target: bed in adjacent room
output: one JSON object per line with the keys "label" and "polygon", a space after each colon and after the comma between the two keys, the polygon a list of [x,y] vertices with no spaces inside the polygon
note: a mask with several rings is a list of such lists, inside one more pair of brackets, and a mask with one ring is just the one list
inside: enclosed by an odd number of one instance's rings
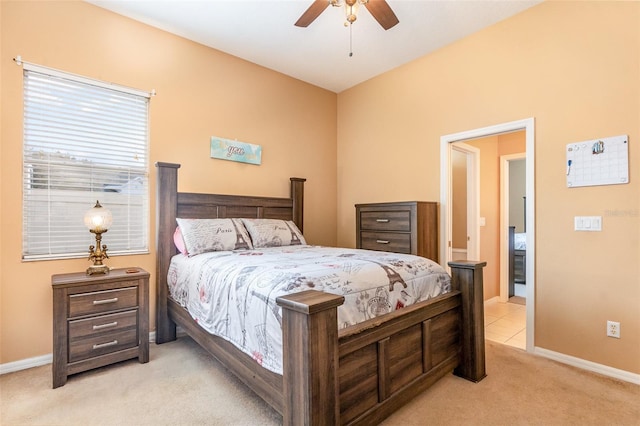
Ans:
{"label": "bed in adjacent room", "polygon": [[508,252],[509,258],[509,297],[518,295],[522,296],[518,290],[517,292],[517,286],[522,286],[526,285],[526,232],[520,233],[515,232],[515,226],[509,226],[509,248]]}
{"label": "bed in adjacent room", "polygon": [[284,424],[372,424],[380,421],[450,371],[475,382],[485,377],[482,284],[482,262],[451,262],[451,276],[437,263],[414,255],[307,245],[303,235],[303,209],[304,179],[291,178],[291,198],[279,198],[187,193],[177,192],[178,164],[158,163],[156,209],[157,243],[157,305],[156,342],[162,343],[176,338],[176,323],[282,415]]}

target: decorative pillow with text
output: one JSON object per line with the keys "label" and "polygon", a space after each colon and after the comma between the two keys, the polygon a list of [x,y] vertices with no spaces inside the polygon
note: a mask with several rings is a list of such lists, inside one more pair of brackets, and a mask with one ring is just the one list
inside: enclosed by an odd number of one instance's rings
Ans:
{"label": "decorative pillow with text", "polygon": [[289,221],[274,219],[243,219],[242,220],[251,238],[254,248],[276,247],[294,245],[305,245],[307,244],[302,234],[293,221]]}
{"label": "decorative pillow with text", "polygon": [[240,219],[194,219],[176,218],[177,222],[184,241],[185,248],[189,256],[193,256],[205,252],[249,249],[253,248],[248,233]]}

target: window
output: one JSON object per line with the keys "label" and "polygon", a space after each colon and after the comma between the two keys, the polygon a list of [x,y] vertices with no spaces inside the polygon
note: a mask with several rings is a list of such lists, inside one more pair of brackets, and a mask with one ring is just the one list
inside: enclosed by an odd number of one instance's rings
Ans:
{"label": "window", "polygon": [[96,243],[94,237],[83,224],[84,213],[98,202],[113,213],[113,224],[103,238],[110,255],[148,252],[148,112],[149,94],[24,63],[24,128],[23,161],[23,260],[67,258],[87,256],[89,245]]}

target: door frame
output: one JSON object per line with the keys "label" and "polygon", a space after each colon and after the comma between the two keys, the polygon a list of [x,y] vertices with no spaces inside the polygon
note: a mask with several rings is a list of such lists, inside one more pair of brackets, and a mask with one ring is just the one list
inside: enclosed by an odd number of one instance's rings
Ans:
{"label": "door frame", "polygon": [[534,179],[535,163],[535,121],[532,117],[524,119],[447,135],[441,136],[441,174],[440,179],[441,187],[440,196],[441,212],[441,227],[440,231],[441,239],[441,264],[446,267],[451,257],[447,247],[451,237],[451,213],[450,209],[451,177],[451,143],[517,131],[525,130],[526,150],[526,195],[527,199],[526,214],[527,227],[526,232],[527,255],[526,260],[526,292],[527,296],[526,311],[526,352],[533,352],[534,348],[535,324],[534,318],[535,308],[535,183]]}

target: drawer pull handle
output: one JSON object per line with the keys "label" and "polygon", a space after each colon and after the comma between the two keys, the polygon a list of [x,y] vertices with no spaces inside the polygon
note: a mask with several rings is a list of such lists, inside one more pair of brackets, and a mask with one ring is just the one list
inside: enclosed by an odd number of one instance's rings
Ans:
{"label": "drawer pull handle", "polygon": [[93,347],[94,350],[99,349],[106,347],[113,346],[118,344],[118,340],[113,340],[113,341],[105,343],[99,344],[94,344]]}
{"label": "drawer pull handle", "polygon": [[116,303],[118,300],[118,298],[116,297],[110,299],[96,300],[93,301],[93,305],[100,305],[112,303]]}
{"label": "drawer pull handle", "polygon": [[389,219],[376,219],[376,222],[381,223],[388,223],[389,221]]}
{"label": "drawer pull handle", "polygon": [[377,240],[375,241],[379,244],[388,244],[391,242],[387,240]]}
{"label": "drawer pull handle", "polygon": [[105,328],[114,327],[118,325],[118,322],[116,321],[113,322],[99,325],[93,325],[93,330],[100,330]]}

